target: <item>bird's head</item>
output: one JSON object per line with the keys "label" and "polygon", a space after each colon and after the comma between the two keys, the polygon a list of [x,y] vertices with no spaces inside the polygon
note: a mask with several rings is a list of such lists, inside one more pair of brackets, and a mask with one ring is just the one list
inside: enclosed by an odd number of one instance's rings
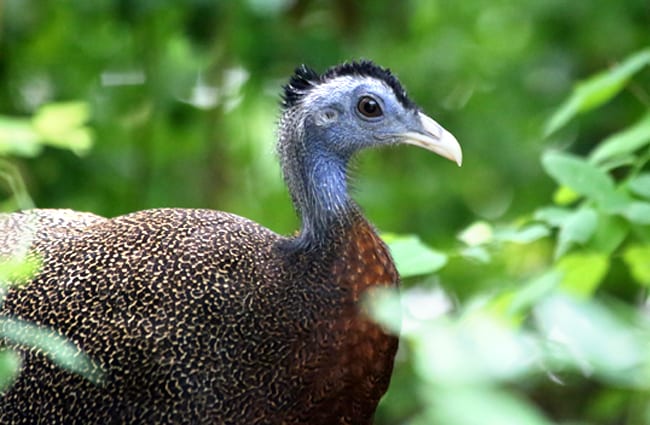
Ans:
{"label": "bird's head", "polygon": [[425,115],[408,97],[400,83],[390,71],[369,61],[340,64],[320,74],[303,65],[297,69],[284,89],[282,118],[280,122],[278,149],[284,175],[296,207],[303,220],[303,234],[309,234],[310,230],[327,228],[332,221],[346,220],[354,206],[347,193],[347,167],[349,159],[357,152],[365,148],[405,143],[425,148],[453,161],[460,165],[462,161],[462,150],[455,138],[432,119]]}
{"label": "bird's head", "polygon": [[303,65],[299,67],[285,87],[283,105],[291,129],[300,131],[304,143],[309,143],[308,150],[317,151],[327,156],[339,157],[345,160],[363,148],[403,143],[415,145],[432,151],[461,165],[462,161],[462,151],[454,136],[433,120],[421,112],[417,105],[412,102],[399,82],[389,70],[380,67],[369,61],[340,64],[320,75]]}

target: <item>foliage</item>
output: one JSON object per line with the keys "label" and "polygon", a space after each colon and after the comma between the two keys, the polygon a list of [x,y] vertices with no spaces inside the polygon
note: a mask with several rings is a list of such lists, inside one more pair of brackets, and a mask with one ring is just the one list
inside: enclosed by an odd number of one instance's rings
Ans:
{"label": "foliage", "polygon": [[[0,182],[5,182],[11,195],[0,207],[0,212],[5,210],[34,208],[19,171],[9,162],[2,159],[3,155],[34,157],[40,153],[45,145],[67,148],[77,153],[82,153],[90,148],[91,141],[90,130],[82,125],[88,120],[88,108],[85,104],[77,102],[61,104],[47,104],[40,108],[33,118],[24,118],[0,117]],[[0,391],[6,389],[17,377],[21,363],[20,355],[13,349],[7,347],[6,343],[27,347],[45,354],[62,367],[81,374],[94,382],[101,382],[101,373],[88,357],[84,355],[79,348],[52,330],[0,314],[0,335],[5,343],[0,343]],[[2,305],[6,291],[11,286],[21,285],[38,272],[41,263],[31,256],[27,256],[21,247],[14,247],[15,256],[0,256],[0,305]],[[28,232],[23,236],[27,246],[33,235]],[[0,215],[0,220],[6,219]]]}
{"label": "foliage", "polygon": [[[101,382],[102,372],[80,349],[55,331],[15,318],[0,314],[0,336],[3,340],[0,344],[0,391],[6,389],[17,377],[21,362],[20,356],[12,347],[23,346],[44,354],[60,366],[79,374],[96,383]],[[9,257],[0,257],[0,306],[4,300],[7,289],[11,286],[21,285],[37,272],[40,266],[39,262],[31,256],[26,256],[20,254]],[[24,236],[30,239],[31,235],[28,234]],[[0,220],[4,219],[0,215]]]}
{"label": "foliage", "polygon": [[[648,9],[644,0],[565,2],[555,0],[491,1],[372,0],[327,2],[306,0],[166,1],[5,0],[0,5],[0,208],[63,207],[110,216],[158,206],[205,207],[235,212],[288,234],[297,226],[273,153],[279,87],[297,64],[304,62],[320,70],[343,60],[366,57],[393,68],[421,108],[454,133],[463,146],[465,163],[462,169],[410,148],[372,152],[360,157],[356,197],[374,224],[386,231],[403,276],[404,339],[389,392],[375,418],[378,425],[414,423],[580,423],[637,425],[650,422],[647,401],[646,294],[648,284],[650,176],[647,165],[649,132]],[[18,360],[11,350],[0,351],[0,375],[10,379]],[[389,296],[381,318],[388,323],[400,306]]]}
{"label": "foliage", "polygon": [[80,155],[86,153],[92,144],[92,132],[85,124],[89,118],[89,110],[88,105],[82,102],[67,102],[65,103],[49,103],[39,107],[33,117],[27,118],[0,116],[0,180],[6,183],[9,189],[9,198],[5,200],[1,206],[0,210],[29,209],[33,205],[19,172],[9,161],[2,159],[4,156],[35,157],[41,153],[45,146],[52,146],[68,149]]}
{"label": "foliage", "polygon": [[16,118],[4,116],[0,116],[0,155],[11,155],[33,157],[39,154],[44,146],[48,145],[67,148],[79,154],[83,154],[91,147],[92,139],[90,129],[84,125],[89,117],[89,110],[88,105],[82,102],[69,102],[67,103],[49,103],[42,106],[38,109],[32,118]]}
{"label": "foliage", "polygon": [[383,234],[382,238],[386,243],[390,245],[394,261],[400,265],[401,276],[404,278],[437,272],[447,263],[447,257],[446,255],[427,246],[415,235],[405,235]]}
{"label": "foliage", "polygon": [[[581,423],[643,424],[650,422],[650,344],[650,322],[644,310],[647,303],[646,287],[650,282],[650,175],[644,171],[650,156],[650,126],[646,115],[598,143],[587,158],[551,149],[542,155],[541,161],[545,171],[559,186],[554,203],[538,207],[512,224],[499,227],[483,221],[475,223],[460,234],[461,248],[447,253],[448,258],[457,254],[469,261],[478,257],[489,263],[496,256],[524,256],[536,243],[548,245],[550,249],[538,259],[543,264],[536,276],[496,288],[491,293],[479,292],[454,307],[449,295],[436,284],[425,294],[419,286],[404,292],[405,317],[401,321],[392,296],[380,297],[374,308],[378,319],[397,331],[402,322],[405,348],[413,362],[418,412],[409,424],[553,424],[553,420],[541,412],[530,399],[541,382],[546,380],[562,386],[579,388],[589,382],[597,387],[595,401],[585,409],[583,400],[576,396],[573,413]],[[644,51],[631,57],[620,65],[598,74],[579,84],[568,99],[549,120],[546,129],[556,131],[577,115],[597,108],[612,99],[642,67],[629,64],[650,65],[650,52]],[[416,245],[405,246],[388,240],[401,273],[408,277],[425,268],[417,260],[428,254],[427,248]],[[635,284],[633,301],[613,295],[607,288],[608,283],[620,285],[622,273]],[[617,405],[609,406],[606,398],[617,391]],[[422,297],[429,298],[428,309],[422,309]],[[516,250],[507,250],[505,246],[515,243]],[[431,311],[436,299],[440,309]]]}
{"label": "foliage", "polygon": [[630,57],[625,61],[614,68],[591,77],[590,79],[575,86],[572,94],[560,107],[547,123],[546,130],[546,134],[549,135],[564,125],[576,115],[593,109],[608,101],[625,87],[627,83],[632,76],[650,63],[650,49],[646,49]]}

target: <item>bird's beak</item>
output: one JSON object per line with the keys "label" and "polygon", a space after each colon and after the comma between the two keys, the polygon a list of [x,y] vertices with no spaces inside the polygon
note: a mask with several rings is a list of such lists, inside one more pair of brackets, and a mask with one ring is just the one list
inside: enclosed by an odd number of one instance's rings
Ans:
{"label": "bird's beak", "polygon": [[421,147],[442,156],[455,162],[460,166],[462,165],[462,150],[456,138],[431,118],[424,114],[419,112],[418,116],[420,120],[421,128],[416,131],[410,131],[401,135],[403,138],[401,142]]}

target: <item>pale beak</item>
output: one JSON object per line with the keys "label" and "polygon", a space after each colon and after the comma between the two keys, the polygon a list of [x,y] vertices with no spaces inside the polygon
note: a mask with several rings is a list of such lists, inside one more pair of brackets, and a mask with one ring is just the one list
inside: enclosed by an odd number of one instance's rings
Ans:
{"label": "pale beak", "polygon": [[418,115],[420,119],[422,128],[421,131],[410,131],[401,135],[403,139],[401,142],[421,147],[453,161],[462,166],[462,151],[458,142],[454,136],[432,119],[419,111]]}

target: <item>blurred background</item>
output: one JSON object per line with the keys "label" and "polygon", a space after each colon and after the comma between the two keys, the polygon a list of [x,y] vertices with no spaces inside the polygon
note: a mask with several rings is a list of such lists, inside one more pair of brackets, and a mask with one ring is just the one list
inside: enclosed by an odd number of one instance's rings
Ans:
{"label": "blurred background", "polygon": [[[543,234],[530,245],[506,245],[463,255],[462,244],[495,226],[527,220],[538,207],[552,202],[558,184],[544,171],[540,157],[552,148],[584,156],[608,135],[634,122],[649,105],[650,72],[645,67],[619,94],[596,113],[586,113],[546,138],[543,128],[579,81],[609,68],[650,44],[650,4],[647,0],[591,1],[529,0],[464,1],[186,0],[3,0],[0,7],[0,209],[7,210],[33,205],[43,208],[70,208],[110,216],[156,207],[210,208],[239,213],[285,235],[299,226],[280,175],[274,149],[281,88],[298,64],[305,63],[320,71],[341,61],[368,58],[393,70],[423,110],[456,135],[464,150],[463,168],[421,150],[405,147],[363,153],[355,166],[355,197],[381,232],[418,235],[421,244],[438,248],[445,267],[420,278],[405,276],[405,288],[425,288],[426,311],[456,312],[552,268],[553,235]],[[376,419],[377,424],[427,423],[446,424],[650,423],[646,405],[647,389],[620,389],[620,384],[593,382],[584,370],[573,370],[576,386],[541,367],[489,382],[492,392],[464,394],[454,399],[428,399],[428,393],[448,389],[439,380],[423,379],[417,360],[410,356],[419,347],[407,342],[398,359],[395,379]],[[601,290],[627,306],[636,306],[643,291],[632,283]],[[441,416],[435,406],[456,404],[467,417]],[[513,422],[489,416],[490,404],[512,415]],[[440,331],[458,334],[452,326]]]}
{"label": "blurred background", "polygon": [[[463,169],[417,149],[405,148],[367,153],[359,159],[357,199],[381,230],[418,233],[436,244],[449,243],[455,233],[477,216],[491,219],[520,213],[549,195],[552,182],[542,174],[538,156],[549,145],[541,137],[542,122],[566,95],[575,81],[613,63],[648,42],[650,17],[647,2],[483,1],[443,2],[414,0],[396,3],[388,1],[193,0],[189,1],[51,1],[5,0],[2,4],[2,36],[0,47],[0,112],[16,117],[33,115],[41,106],[53,102],[83,101],[89,108],[93,144],[74,151],[47,148],[39,156],[18,161],[30,193],[38,207],[64,207],[113,216],[144,208],[167,206],[219,208],[247,216],[280,232],[291,232],[297,225],[278,170],[274,148],[280,89],[298,64],[306,63],[320,71],[341,61],[367,57],[393,70],[420,106],[458,137],[466,153]],[[605,120],[590,126],[590,131],[608,131],[626,111],[623,103]]]}

